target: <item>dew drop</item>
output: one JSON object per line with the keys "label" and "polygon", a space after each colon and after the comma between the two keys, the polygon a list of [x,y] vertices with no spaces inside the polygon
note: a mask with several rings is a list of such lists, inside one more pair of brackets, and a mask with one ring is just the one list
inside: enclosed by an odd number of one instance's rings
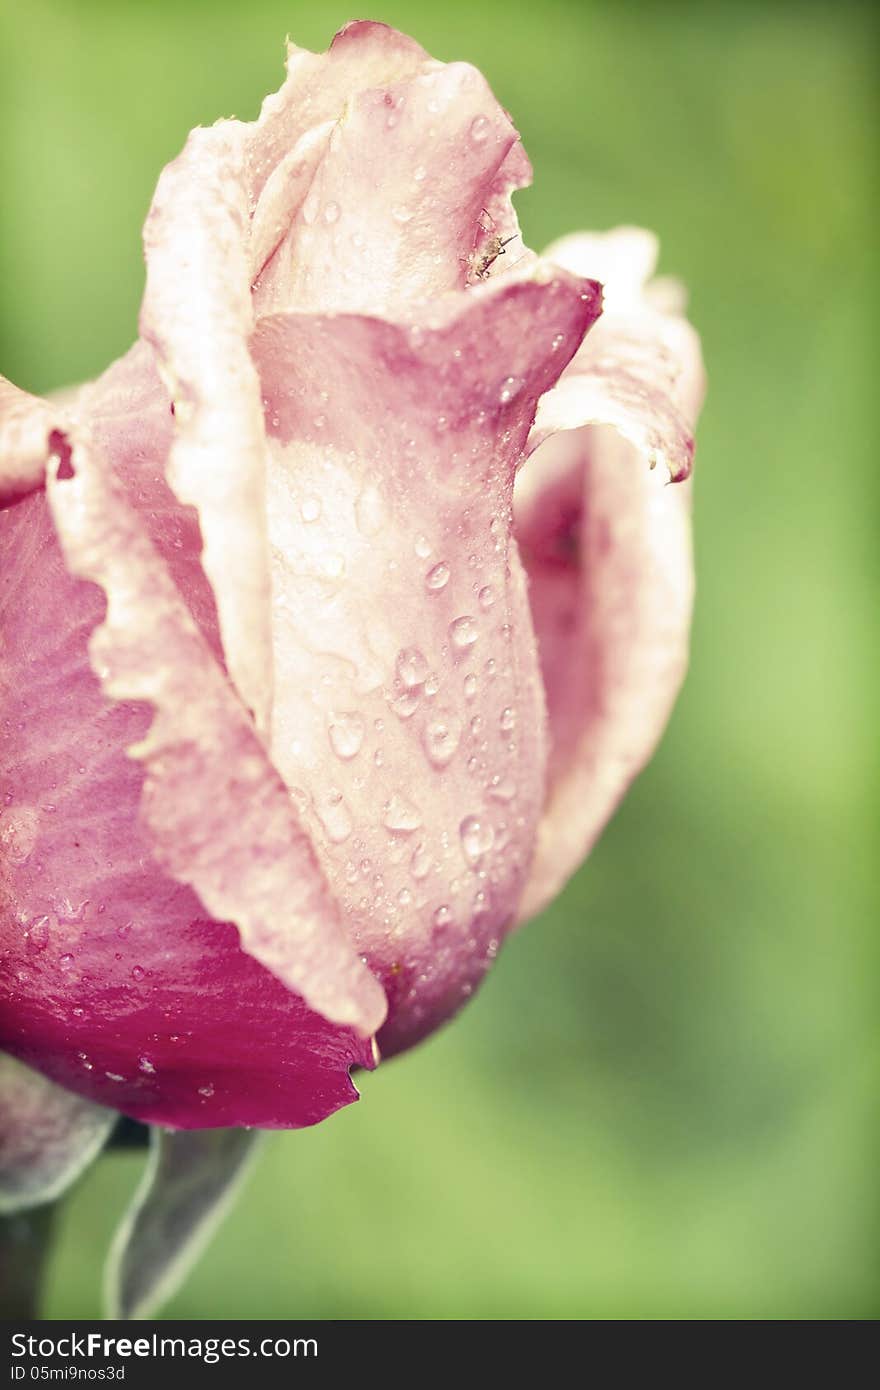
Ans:
{"label": "dew drop", "polygon": [[413,180],[416,182],[423,182],[428,174],[425,166],[419,165],[413,170]]}
{"label": "dew drop", "polygon": [[130,921],[119,925],[116,929],[116,935],[120,940],[124,940],[130,933],[132,925]]}
{"label": "dew drop", "polygon": [[460,824],[460,837],[465,856],[471,864],[475,864],[481,857],[491,849],[494,842],[494,833],[491,826],[484,820],[472,815],[465,818]]}
{"label": "dew drop", "polygon": [[516,722],[516,717],[515,710],[511,707],[506,707],[502,710],[499,721],[501,730],[506,733],[514,729]]}
{"label": "dew drop", "polygon": [[155,1074],[156,1070],[155,1066],[149,1058],[145,1056],[141,1056],[139,1059],[138,1064],[140,1071],[146,1074],[151,1075]]}
{"label": "dew drop", "polygon": [[421,534],[415,537],[414,546],[415,555],[420,559],[426,559],[431,553],[432,548],[430,543],[425,536]]}
{"label": "dew drop", "polygon": [[322,504],[319,497],[311,495],[304,498],[300,505],[300,513],[303,521],[307,523],[312,523],[318,520],[321,515],[322,509]]}
{"label": "dew drop", "polygon": [[210,1098],[214,1095],[215,1091],[214,1085],[209,1083],[198,1088],[198,1094],[206,1099]]}
{"label": "dew drop", "polygon": [[397,895],[397,901],[401,907],[409,906],[412,901],[412,892],[406,888],[402,888]]}
{"label": "dew drop", "polygon": [[391,708],[400,719],[408,719],[414,714],[420,704],[420,697],[419,688],[413,690],[406,690],[391,701]]}
{"label": "dew drop", "polygon": [[343,712],[334,715],[327,732],[334,753],[342,760],[348,760],[356,756],[363,744],[365,726],[362,716],[356,712]]}
{"label": "dew drop", "polygon": [[433,915],[433,921],[436,926],[441,927],[449,924],[452,920],[452,912],[448,905],[443,904],[436,909]]}
{"label": "dew drop", "polygon": [[472,141],[476,144],[484,143],[488,137],[490,132],[490,123],[487,117],[483,115],[477,115],[471,123],[469,134]]}
{"label": "dew drop", "polygon": [[352,832],[353,822],[347,805],[338,789],[331,788],[317,808],[317,813],[329,840],[335,844],[343,843]]}
{"label": "dew drop", "polygon": [[487,585],[480,589],[478,596],[480,607],[484,610],[491,608],[495,601],[495,591],[491,585]]}
{"label": "dew drop", "polygon": [[330,201],[326,206],[323,213],[324,221],[328,224],[333,224],[339,219],[340,213],[339,205],[334,201]]}
{"label": "dew drop", "polygon": [[449,628],[449,635],[454,646],[460,650],[465,650],[474,644],[478,637],[478,627],[474,618],[468,615],[462,615],[453,621]]}
{"label": "dew drop", "polygon": [[502,404],[506,404],[516,397],[523,385],[523,381],[513,376],[509,376],[503,381],[499,395],[499,399]]}
{"label": "dew drop", "polygon": [[469,700],[475,697],[477,690],[477,681],[476,676],[472,673],[468,673],[464,679],[463,686],[465,697]]}
{"label": "dew drop", "polygon": [[33,921],[28,928],[27,935],[32,946],[38,950],[43,950],[49,943],[49,919],[45,916],[41,916]]}
{"label": "dew drop", "polygon": [[443,589],[449,581],[451,572],[447,563],[441,561],[432,568],[426,576],[425,583],[429,591],[437,592]]}
{"label": "dew drop", "polygon": [[416,647],[409,647],[401,650],[398,654],[396,662],[396,674],[403,685],[409,689],[422,686],[428,673],[428,663],[422,651]]}
{"label": "dew drop", "polygon": [[305,199],[302,206],[302,217],[304,222],[309,225],[313,224],[317,219],[319,208],[319,201],[317,196],[314,192],[310,192]]}
{"label": "dew drop", "polygon": [[412,219],[413,213],[411,209],[404,205],[396,205],[392,210],[392,218],[400,225],[405,225]]}
{"label": "dew drop", "polygon": [[124,1077],[120,1074],[108,1071],[106,1071],[105,1074],[106,1078],[115,1082],[120,1082],[124,1081]]}
{"label": "dew drop", "polygon": [[461,723],[455,715],[450,713],[438,713],[437,717],[431,719],[425,726],[423,733],[423,742],[429,761],[436,767],[444,767],[449,763],[458,748],[461,735]]}
{"label": "dew drop", "polygon": [[417,808],[399,792],[395,792],[383,807],[383,823],[386,828],[394,832],[405,833],[410,833],[420,827],[422,823],[422,818]]}
{"label": "dew drop", "polygon": [[64,953],[59,958],[58,964],[60,969],[64,971],[70,970],[73,966],[74,962],[74,956],[70,953]]}
{"label": "dew drop", "polygon": [[432,862],[430,853],[424,841],[421,841],[416,847],[410,861],[410,870],[412,877],[418,881],[426,877],[430,871]]}
{"label": "dew drop", "polygon": [[487,788],[487,794],[494,799],[503,802],[510,802],[516,794],[516,784],[510,779],[496,774],[491,780]]}
{"label": "dew drop", "polygon": [[145,974],[144,968],[139,965],[135,965],[131,971],[131,978],[135,981],[139,981],[143,979]]}

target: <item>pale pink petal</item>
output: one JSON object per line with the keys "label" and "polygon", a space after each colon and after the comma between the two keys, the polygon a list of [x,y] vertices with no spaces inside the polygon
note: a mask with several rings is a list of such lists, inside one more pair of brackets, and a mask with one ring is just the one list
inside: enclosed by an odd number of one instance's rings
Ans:
{"label": "pale pink petal", "polygon": [[[682,478],[690,468],[693,426],[702,396],[703,376],[698,340],[688,323],[651,305],[642,285],[655,260],[656,243],[650,235],[628,229],[602,237],[570,238],[550,255],[572,267],[596,266],[608,309],[554,389],[542,401],[530,443],[539,446],[517,479],[516,532],[530,582],[529,595],[538,639],[550,724],[547,802],[539,831],[537,852],[519,918],[528,919],[551,899],[584,858],[631,781],[651,755],[665,725],[686,668],[693,589],[690,532],[690,484],[669,485],[669,473]],[[661,457],[668,468],[650,469]]]}
{"label": "pale pink petal", "polygon": [[524,579],[510,536],[512,482],[538,397],[555,378],[600,308],[596,287],[560,272],[444,300],[430,323],[410,328],[366,317],[285,314],[261,321],[254,338],[272,443],[269,489],[274,586],[277,686],[273,756],[289,787],[299,789],[300,812],[351,930],[387,988],[390,1018],[379,1039],[383,1053],[411,1043],[456,1009],[483,975],[511,922],[523,885],[544,793],[544,709]]}
{"label": "pale pink petal", "polygon": [[544,256],[578,274],[591,274],[603,284],[605,313],[553,390],[542,400],[530,441],[532,450],[556,432],[593,424],[609,424],[643,454],[649,467],[665,469],[675,482],[689,476],[693,454],[693,426],[705,387],[698,337],[679,313],[665,313],[663,302],[655,306],[643,288],[656,260],[657,244],[652,234],[626,227],[608,234],[580,234],[566,238],[548,248]]}
{"label": "pale pink petal", "polygon": [[167,476],[178,498],[197,507],[203,541],[202,565],[215,593],[225,660],[234,683],[261,730],[269,728],[272,689],[269,579],[265,511],[265,444],[259,383],[245,344],[253,323],[247,231],[250,213],[245,175],[245,125],[226,122],[192,133],[181,156],[163,171],[145,228],[147,282],[141,314],[141,334],[156,350],[161,373],[176,403],[175,435],[167,466]]}
{"label": "pale pink petal", "polygon": [[[275,294],[276,307],[369,312],[401,318],[446,291],[462,288],[468,258],[493,205],[498,209],[497,184],[503,192],[504,215],[498,211],[500,233],[513,236],[517,229],[508,197],[512,179],[506,169],[509,154],[520,144],[518,134],[478,71],[459,62],[397,83],[362,91],[350,100],[343,120],[337,126],[291,232],[276,256],[288,287],[286,304]],[[527,181],[528,165],[517,170],[517,182]]]}

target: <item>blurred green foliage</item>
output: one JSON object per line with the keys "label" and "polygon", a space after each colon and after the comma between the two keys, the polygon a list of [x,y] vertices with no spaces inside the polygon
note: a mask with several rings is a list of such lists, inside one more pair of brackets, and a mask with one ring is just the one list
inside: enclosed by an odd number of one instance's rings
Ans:
{"label": "blurred green foliage", "polygon": [[[699,435],[697,518],[699,593],[691,674],[664,744],[583,871],[545,917],[508,945],[481,997],[450,1030],[365,1081],[363,1101],[314,1131],[278,1136],[205,1260],[167,1310],[172,1317],[475,1318],[852,1318],[878,1314],[876,894],[870,852],[876,820],[876,704],[871,701],[876,487],[872,300],[876,292],[874,26],[868,6],[795,4],[649,4],[506,0],[388,0],[375,15],[411,32],[436,56],[476,62],[516,119],[536,169],[535,187],[517,198],[526,241],[536,246],[567,230],[637,221],[661,233],[664,269],[687,279],[708,362],[711,388]],[[281,77],[283,35],[320,49],[349,14],[345,6],[289,0],[143,0],[4,0],[0,64],[3,211],[0,235],[0,370],[35,391],[94,375],[132,340],[143,281],[139,230],[160,167],[180,149],[189,127],[231,113],[250,118]],[[95,1316],[100,1257],[140,1162],[127,1153],[103,1160],[69,1203],[44,1307],[49,1317]]]}

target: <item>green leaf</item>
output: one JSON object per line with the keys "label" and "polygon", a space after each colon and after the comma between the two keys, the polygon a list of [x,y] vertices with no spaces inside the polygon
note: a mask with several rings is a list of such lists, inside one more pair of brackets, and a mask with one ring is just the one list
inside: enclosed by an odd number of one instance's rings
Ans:
{"label": "green leaf", "polygon": [[10,1214],[51,1202],[61,1195],[97,1156],[118,1119],[118,1115],[59,1086],[7,1054],[0,1054],[0,1214]]}
{"label": "green leaf", "polygon": [[147,1317],[178,1288],[203,1251],[228,1210],[256,1152],[262,1133],[243,1129],[176,1131],[153,1127],[150,1154],[142,1182],[114,1240],[108,1260],[105,1281],[106,1316],[127,1319]]}

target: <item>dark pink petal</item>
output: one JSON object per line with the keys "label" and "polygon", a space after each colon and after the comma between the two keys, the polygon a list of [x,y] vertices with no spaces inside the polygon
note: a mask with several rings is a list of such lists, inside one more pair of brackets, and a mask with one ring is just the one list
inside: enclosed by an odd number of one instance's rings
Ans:
{"label": "dark pink petal", "polygon": [[[683,476],[690,468],[692,430],[702,395],[702,368],[697,337],[684,320],[654,308],[641,283],[652,267],[657,245],[648,234],[627,230],[604,237],[570,238],[554,256],[582,269],[589,264],[603,280],[607,311],[563,375],[560,385],[542,400],[531,442],[540,445],[517,480],[516,533],[530,582],[529,594],[539,645],[551,732],[547,799],[529,884],[520,911],[521,920],[535,914],[550,900],[584,858],[628,786],[651,755],[665,725],[686,668],[693,585],[690,537],[690,484],[668,485],[669,475]],[[650,468],[661,459],[668,467]]]}
{"label": "dark pink petal", "polygon": [[[172,868],[211,897],[218,915],[241,919],[253,950],[276,969],[312,972],[324,1001],[350,1013],[374,990],[379,1000],[371,1025],[377,1026],[384,1003],[340,932],[307,844],[296,835],[294,813],[246,718],[169,595],[161,564],[151,558],[144,589],[137,590],[146,542],[94,459],[79,450],[67,461],[75,476],[49,483],[60,504],[72,563],[102,574],[111,592],[111,623],[103,631],[107,678],[117,692],[126,681],[125,658],[137,651],[128,698],[108,703],[89,667],[85,643],[104,613],[100,590],[69,576],[41,493],[0,516],[5,563],[2,577],[4,782],[0,1044],[68,1087],[140,1118],[184,1126],[246,1124],[291,1126],[312,1123],[356,1096],[347,1074],[350,1064],[372,1065],[370,1043],[328,1023],[240,948],[234,927],[212,920],[195,893],[160,870],[153,849],[170,839]],[[145,737],[150,829],[137,813],[145,772],[124,750]],[[345,984],[321,982],[335,952],[345,977],[367,980],[344,997]],[[174,701],[150,731],[150,708],[140,697]],[[106,644],[114,621],[127,623],[116,650]],[[249,899],[238,914],[238,893]]]}
{"label": "dark pink petal", "polygon": [[289,786],[298,789],[302,815],[347,923],[389,992],[389,1019],[379,1039],[383,1052],[409,1044],[457,1008],[482,976],[517,910],[544,795],[544,709],[524,579],[510,534],[513,479],[538,398],[558,373],[599,310],[596,287],[559,272],[445,300],[431,323],[409,328],[358,316],[281,315],[261,321],[254,338],[272,442],[269,491],[275,609],[276,698],[272,756]]}
{"label": "dark pink petal", "polygon": [[75,1180],[100,1151],[118,1118],[115,1111],[104,1109],[60,1087],[8,1055],[0,1055],[0,1215],[53,1201]]}

